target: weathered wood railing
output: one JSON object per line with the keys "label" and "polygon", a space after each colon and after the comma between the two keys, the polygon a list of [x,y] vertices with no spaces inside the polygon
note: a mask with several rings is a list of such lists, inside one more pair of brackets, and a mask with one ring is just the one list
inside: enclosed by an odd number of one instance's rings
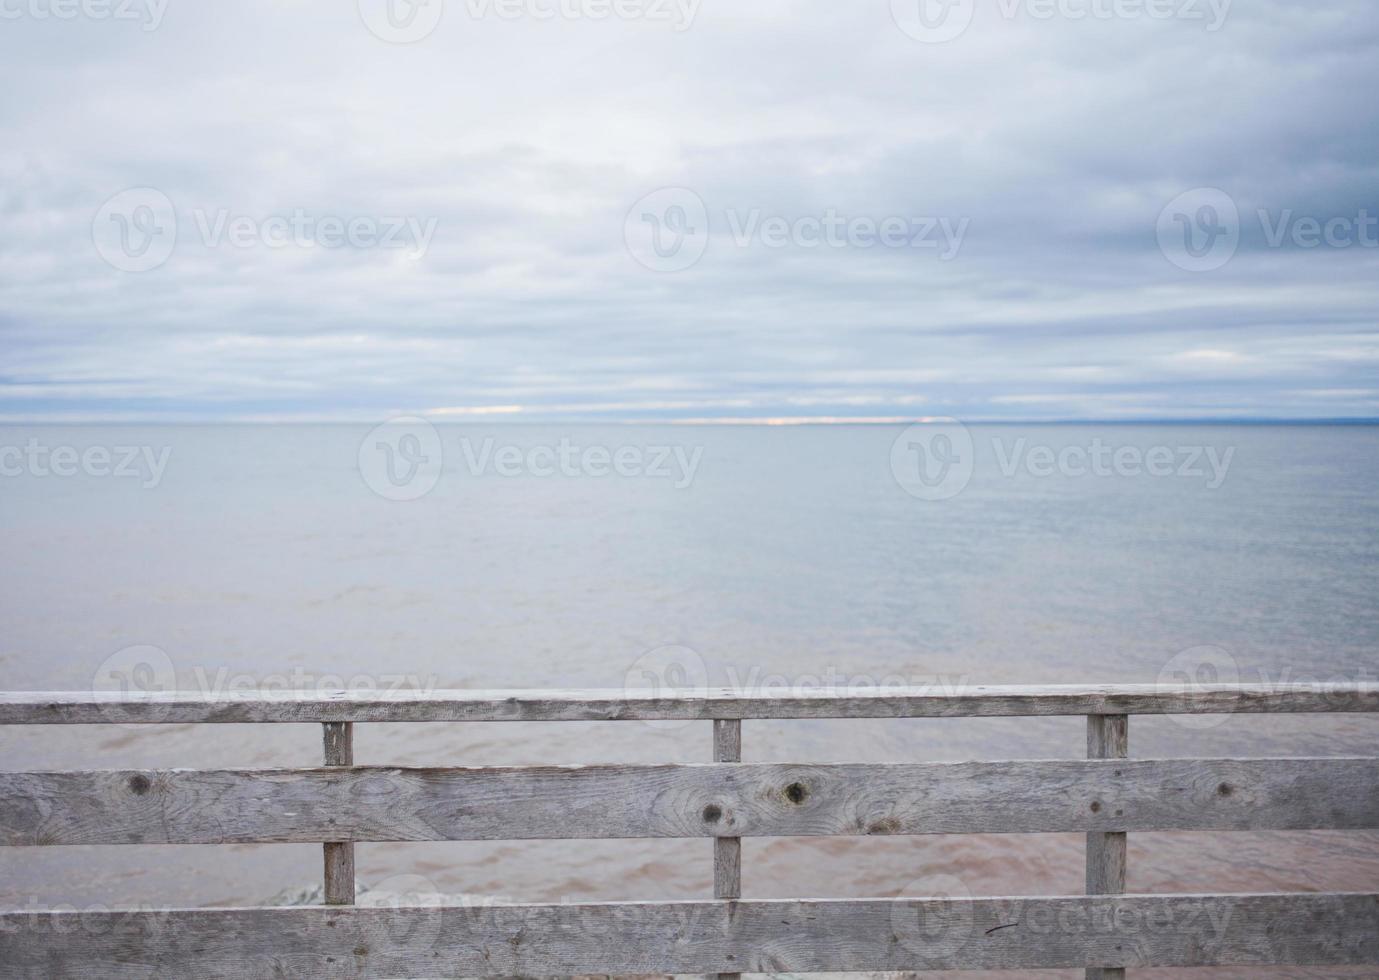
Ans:
{"label": "weathered wood railing", "polygon": [[[0,845],[319,842],[325,847],[326,907],[88,912],[0,911],[0,978],[352,978],[1084,968],[1091,977],[1117,977],[1138,966],[1379,964],[1379,894],[1125,895],[1125,834],[1153,830],[1297,830],[1379,828],[1379,758],[1128,760],[1126,723],[1132,714],[1240,712],[1379,712],[1379,685],[1314,687],[1202,686],[975,687],[951,694],[889,689],[679,697],[602,692],[397,692],[384,695],[0,694],[0,724],[313,722],[324,725],[326,766],[318,769],[0,772]],[[365,908],[353,906],[353,842],[641,837],[713,837],[715,902]],[[739,841],[745,836],[1075,832],[1087,833],[1087,896],[1019,899],[911,896],[882,900],[742,901]],[[565,721],[690,719],[713,721],[713,765],[408,768],[354,765],[351,726],[363,722]],[[787,766],[740,763],[742,719],[943,717],[1087,715],[1088,760]]]}

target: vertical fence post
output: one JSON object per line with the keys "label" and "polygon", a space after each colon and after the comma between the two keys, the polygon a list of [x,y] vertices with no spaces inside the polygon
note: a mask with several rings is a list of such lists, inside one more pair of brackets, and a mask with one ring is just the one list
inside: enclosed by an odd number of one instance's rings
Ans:
{"label": "vertical fence post", "polygon": [[[355,861],[354,844],[350,842],[332,842],[324,844],[324,885],[325,905],[353,905],[355,900]],[[324,762],[327,767],[345,767],[353,765],[353,722],[325,722],[323,726]]]}
{"label": "vertical fence post", "polygon": [[[1123,833],[1089,832],[1087,836],[1086,855],[1086,894],[1091,895],[1109,895],[1124,894],[1126,886],[1127,835]],[[1123,714],[1088,715],[1087,754],[1089,759],[1125,759],[1128,754],[1128,716]],[[1121,968],[1087,968],[1086,980],[1125,980],[1125,970]]]}
{"label": "vertical fence post", "polygon": [[[741,898],[741,838],[715,837],[714,842],[714,893],[716,899],[736,900]],[[713,720],[714,762],[741,763],[741,720]],[[741,973],[723,973],[718,975],[719,980],[739,980]]]}

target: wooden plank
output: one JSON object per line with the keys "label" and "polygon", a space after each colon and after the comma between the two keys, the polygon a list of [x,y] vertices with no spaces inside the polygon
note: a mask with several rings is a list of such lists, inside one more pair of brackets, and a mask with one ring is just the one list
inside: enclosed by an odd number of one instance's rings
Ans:
{"label": "wooden plank", "polygon": [[[1086,891],[1088,895],[1119,895],[1126,891],[1127,835],[1123,832],[1089,832],[1086,843]],[[1088,717],[1087,736],[1087,754],[1089,759],[1125,759],[1128,753],[1128,717],[1124,715],[1093,715]],[[1124,969],[1092,967],[1085,971],[1086,980],[1125,980]]]}
{"label": "wooden plank", "polygon": [[[715,837],[715,897],[719,899],[737,899],[741,897],[741,837]],[[741,721],[714,721],[714,757],[716,763],[741,763]],[[700,814],[704,822],[715,822],[709,819],[713,814],[707,807],[718,805],[722,809],[722,804],[706,803]]]}
{"label": "wooden plank", "polygon": [[[324,897],[326,905],[353,905],[355,898],[355,856],[353,843],[335,841],[324,843]],[[326,767],[349,767],[353,765],[353,723],[326,723],[323,727],[324,759]]]}
{"label": "wooden plank", "polygon": [[1127,760],[836,765],[736,764],[417,769],[384,767],[199,771],[157,770],[0,773],[0,845],[71,844],[476,840],[659,837],[725,837],[1184,830],[1362,829],[1379,827],[1379,758]]}
{"label": "wooden plank", "polygon": [[1094,685],[994,686],[772,690],[745,694],[727,689],[711,689],[702,695],[672,697],[604,690],[538,691],[431,691],[254,693],[142,692],[0,692],[0,724],[432,722],[481,721],[700,720],[819,718],[860,718],[1270,712],[1379,712],[1379,683],[1306,685]]}
{"label": "wooden plank", "polygon": [[376,908],[340,907],[124,912],[29,912],[0,914],[0,962],[10,980],[147,980],[150,976],[238,980],[289,976],[301,980],[458,976],[517,976],[1019,969],[1234,965],[1358,965],[1379,963],[1379,894],[1302,894],[1284,895],[1149,896],[857,901],[764,901],[591,905]]}
{"label": "wooden plank", "polygon": [[[741,898],[741,837],[716,837],[714,841],[714,897],[723,900],[736,900]],[[715,720],[713,724],[714,758],[715,763],[741,763],[742,722],[738,720]],[[718,980],[740,980],[741,973],[718,973]]]}

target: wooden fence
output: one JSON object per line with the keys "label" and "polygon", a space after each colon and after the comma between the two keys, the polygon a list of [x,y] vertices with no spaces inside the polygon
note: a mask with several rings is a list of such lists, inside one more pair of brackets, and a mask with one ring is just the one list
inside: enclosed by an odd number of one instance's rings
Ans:
{"label": "wooden fence", "polygon": [[[321,842],[327,905],[320,907],[171,910],[0,912],[0,978],[391,978],[1085,968],[1089,977],[1110,978],[1140,966],[1379,964],[1379,893],[1124,895],[1128,831],[1358,829],[1379,827],[1379,758],[1129,760],[1128,716],[1137,714],[1240,712],[1379,712],[1379,685],[1314,688],[1113,686],[976,687],[952,694],[889,690],[668,697],[598,691],[260,695],[0,693],[0,724],[201,723],[321,723],[325,766],[313,769],[0,772],[0,845]],[[354,841],[712,837],[714,849],[714,902],[354,907]],[[871,900],[758,901],[741,899],[740,841],[745,836],[1086,832],[1086,896],[1009,899],[920,895]],[[353,724],[372,722],[618,721],[690,719],[713,722],[713,764],[414,768],[354,765]],[[1087,760],[843,765],[746,765],[740,761],[742,719],[1032,716],[1087,715]]]}

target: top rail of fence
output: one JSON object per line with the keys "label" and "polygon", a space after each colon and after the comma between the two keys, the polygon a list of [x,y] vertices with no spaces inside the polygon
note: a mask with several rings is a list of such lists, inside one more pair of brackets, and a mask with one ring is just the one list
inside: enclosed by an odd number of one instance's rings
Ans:
{"label": "top rail of fence", "polygon": [[1379,712],[1379,682],[1273,684],[1167,684],[825,688],[775,689],[747,692],[722,687],[683,692],[624,690],[475,690],[297,691],[267,690],[223,692],[0,692],[0,724],[110,724],[575,721],[985,717],[1081,715]]}

